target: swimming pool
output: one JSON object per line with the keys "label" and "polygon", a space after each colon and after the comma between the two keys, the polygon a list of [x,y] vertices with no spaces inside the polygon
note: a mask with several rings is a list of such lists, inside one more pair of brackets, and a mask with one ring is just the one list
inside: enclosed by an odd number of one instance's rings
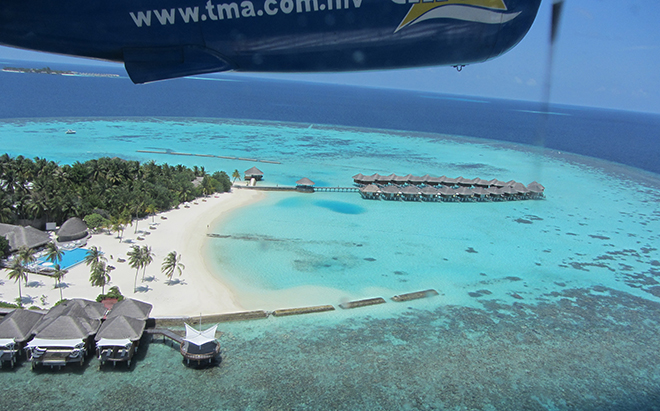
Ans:
{"label": "swimming pool", "polygon": [[[61,269],[68,269],[82,262],[83,262],[88,250],[84,248],[75,248],[77,249],[63,251],[62,261],[59,262]],[[40,266],[49,268],[54,265],[45,257],[40,257],[37,261]]]}

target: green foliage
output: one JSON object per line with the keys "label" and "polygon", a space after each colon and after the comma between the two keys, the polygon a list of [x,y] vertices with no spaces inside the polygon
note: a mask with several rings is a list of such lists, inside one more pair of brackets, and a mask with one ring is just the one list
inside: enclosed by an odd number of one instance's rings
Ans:
{"label": "green foliage", "polygon": [[9,254],[9,243],[6,237],[0,235],[0,258],[3,258]]}
{"label": "green foliage", "polygon": [[[0,157],[0,180],[6,182],[4,189],[0,194],[0,222],[12,223],[19,219],[47,218],[60,224],[70,217],[84,217],[88,227],[97,228],[103,223],[96,214],[107,220],[118,219],[127,216],[129,220],[143,217],[156,210],[165,211],[177,206],[182,201],[190,201],[203,195],[218,191],[229,191],[231,185],[225,172],[216,172],[209,176],[202,166],[193,170],[181,165],[172,166],[165,164],[159,165],[152,161],[142,164],[136,161],[128,161],[116,158],[103,158],[61,166],[54,162],[39,158],[30,159],[20,156],[13,158],[5,154]],[[192,183],[196,176],[206,180],[206,184],[195,188]]]}
{"label": "green foliage", "polygon": [[104,301],[102,300],[114,298],[118,300],[118,301],[122,301],[125,298],[121,293],[118,287],[117,286],[112,286],[107,294],[101,294],[97,296],[96,301],[99,302]]}
{"label": "green foliage", "polygon": [[105,227],[110,225],[110,221],[105,218],[101,215],[97,213],[93,213],[85,216],[83,219],[88,228],[94,230]]}
{"label": "green foliage", "polygon": [[59,305],[68,301],[70,300],[67,299],[63,299],[59,300],[59,301],[55,303],[53,307],[55,307]]}
{"label": "green foliage", "polygon": [[18,304],[5,302],[4,301],[0,301],[0,308],[20,308],[20,306]]}

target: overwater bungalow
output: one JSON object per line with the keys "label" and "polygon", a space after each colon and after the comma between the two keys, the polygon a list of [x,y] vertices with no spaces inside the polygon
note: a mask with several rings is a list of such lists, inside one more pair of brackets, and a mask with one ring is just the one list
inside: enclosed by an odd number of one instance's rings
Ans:
{"label": "overwater bungalow", "polygon": [[447,178],[444,175],[440,177],[430,177],[425,183],[426,185],[437,186],[441,185],[445,180]]}
{"label": "overwater bungalow", "polygon": [[535,181],[527,185],[527,188],[529,192],[529,197],[532,198],[540,198],[544,197],[544,191],[545,187]]}
{"label": "overwater bungalow", "polygon": [[473,195],[474,198],[478,201],[488,201],[490,198],[490,193],[487,189],[482,186],[476,186],[476,187],[472,189]]}
{"label": "overwater bungalow", "polygon": [[495,201],[503,201],[504,191],[501,187],[492,186],[486,189],[486,190],[489,194],[491,199]]}
{"label": "overwater bungalow", "polygon": [[360,188],[359,190],[363,198],[368,199],[378,199],[380,195],[381,191],[381,190],[377,185],[373,184],[369,184],[369,185]]}
{"label": "overwater bungalow", "polygon": [[418,186],[413,185],[409,185],[400,189],[402,199],[408,201],[419,201],[421,197],[421,191]]}
{"label": "overwater bungalow", "polygon": [[125,316],[140,320],[147,320],[153,307],[151,304],[129,298],[118,302],[113,305],[110,311],[105,318],[110,319],[119,316]]}
{"label": "overwater bungalow", "polygon": [[440,194],[442,202],[443,201],[450,202],[457,201],[456,195],[457,191],[457,190],[451,187],[448,187],[444,186],[438,189],[438,193]]}
{"label": "overwater bungalow", "polygon": [[264,178],[264,173],[256,167],[252,167],[244,172],[244,176],[245,180],[251,181],[253,179],[256,181],[260,181]]}
{"label": "overwater bungalow", "polygon": [[137,350],[146,325],[146,320],[142,320],[129,317],[123,315],[119,315],[108,319],[101,326],[95,338],[97,356],[100,362],[100,367],[107,362],[111,362],[115,366],[117,362],[126,362],[127,366],[130,367],[132,358]]}
{"label": "overwater bungalow", "polygon": [[415,185],[419,185],[423,184],[425,179],[421,176],[414,176],[414,175],[409,178],[409,183]]}
{"label": "overwater bungalow", "polygon": [[409,175],[401,176],[397,176],[393,179],[393,183],[402,186],[400,185],[405,185],[410,183],[410,179],[412,176],[412,174],[407,174]]}
{"label": "overwater bungalow", "polygon": [[82,299],[73,299],[52,308],[33,329],[35,335],[34,339],[27,344],[27,353],[33,369],[38,365],[47,365],[60,367],[73,362],[83,364],[86,356],[93,348],[93,337],[97,332],[100,326],[101,320],[105,316],[106,310],[103,304]]}
{"label": "overwater bungalow", "polygon": [[388,184],[392,184],[397,176],[395,174],[391,174],[387,176],[379,175],[378,174],[375,180],[375,183],[383,185]]}
{"label": "overwater bungalow", "polygon": [[307,179],[306,177],[301,179],[296,182],[296,190],[302,192],[313,193],[314,191],[314,187],[313,187],[315,183],[308,178]]}
{"label": "overwater bungalow", "polygon": [[[442,183],[442,184],[448,187],[453,187],[458,186],[458,178],[452,178],[446,177]],[[461,179],[463,178],[461,177],[460,177]]]}
{"label": "overwater bungalow", "polygon": [[456,191],[456,195],[458,195],[461,202],[462,201],[474,201],[473,197],[474,193],[473,190],[465,186],[463,186]]}
{"label": "overwater bungalow", "polygon": [[19,354],[26,344],[34,335],[33,330],[35,326],[43,317],[42,313],[29,310],[17,309],[7,315],[0,323],[0,368],[7,362],[13,367],[19,358]]}
{"label": "overwater bungalow", "polygon": [[82,366],[86,356],[93,346],[93,337],[99,329],[100,321],[82,317],[76,317],[68,315],[64,315],[52,319],[44,320],[46,324],[27,345],[29,358],[33,369],[38,365],[56,366],[59,368],[69,363],[78,363]]}
{"label": "overwater bungalow", "polygon": [[189,365],[191,361],[197,362],[197,365],[210,364],[215,360],[219,360],[220,348],[220,344],[215,338],[217,324],[203,331],[199,331],[185,324],[186,332],[186,336],[180,346],[180,351],[186,362]]}
{"label": "overwater bungalow", "polygon": [[353,179],[355,184],[359,185],[363,185],[365,184],[363,179],[364,179],[365,176],[361,173],[357,173],[359,174],[353,176],[352,179]]}
{"label": "overwater bungalow", "polygon": [[437,201],[438,199],[439,193],[438,189],[432,186],[427,185],[421,189],[421,199],[425,201]]}
{"label": "overwater bungalow", "polygon": [[399,200],[401,197],[401,189],[399,186],[395,185],[388,185],[381,188],[381,190],[380,197],[387,200]]}

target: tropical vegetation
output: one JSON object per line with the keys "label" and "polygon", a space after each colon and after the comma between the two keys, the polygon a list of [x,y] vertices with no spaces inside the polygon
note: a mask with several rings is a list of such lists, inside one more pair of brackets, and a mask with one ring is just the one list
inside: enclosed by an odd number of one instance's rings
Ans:
{"label": "tropical vegetation", "polygon": [[180,277],[185,266],[181,262],[181,255],[175,251],[171,251],[173,252],[168,253],[161,266],[161,271],[168,278],[168,282],[171,284],[173,275],[176,271]]}
{"label": "tropical vegetation", "polygon": [[[141,164],[136,161],[128,161],[117,158],[103,158],[61,166],[54,162],[38,157],[33,160],[22,156],[12,157],[6,154],[0,156],[0,223],[14,224],[23,221],[46,220],[60,224],[72,217],[80,217],[95,228],[110,226],[124,227],[134,219],[154,214],[158,210],[165,211],[173,208],[182,202],[190,201],[203,195],[231,190],[231,181],[225,172],[207,173],[203,166],[190,168],[180,165],[172,166],[165,164],[160,165],[152,161]],[[199,184],[192,184],[196,178],[200,179]]]}
{"label": "tropical vegetation", "polygon": [[143,269],[142,281],[146,280],[145,279],[146,267],[153,262],[154,253],[152,252],[151,247],[145,245],[141,247],[134,245],[128,253],[128,262],[130,267],[136,269],[136,272],[134,284],[134,293],[137,292],[137,279],[140,269]]}

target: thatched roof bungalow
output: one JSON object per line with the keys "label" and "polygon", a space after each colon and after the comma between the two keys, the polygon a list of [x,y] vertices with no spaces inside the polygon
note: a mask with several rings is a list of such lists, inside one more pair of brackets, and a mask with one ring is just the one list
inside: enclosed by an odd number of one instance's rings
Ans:
{"label": "thatched roof bungalow", "polygon": [[13,252],[17,250],[22,246],[34,249],[44,246],[51,241],[49,234],[29,226],[26,227],[15,225],[0,223],[0,236],[4,236],[8,240],[10,252]]}
{"label": "thatched roof bungalow", "polygon": [[253,178],[257,181],[263,180],[264,174],[262,171],[255,167],[252,167],[244,172],[245,180],[250,180]]}
{"label": "thatched roof bungalow", "polygon": [[70,218],[62,224],[61,228],[57,231],[58,241],[63,242],[73,241],[78,240],[84,238],[88,236],[88,228],[81,218],[75,217]]}
{"label": "thatched roof bungalow", "polygon": [[118,302],[112,307],[111,311],[107,314],[106,318],[109,319],[119,316],[125,316],[140,320],[147,320],[153,307],[151,304],[129,298]]}
{"label": "thatched roof bungalow", "polygon": [[359,191],[363,198],[368,199],[376,199],[380,196],[381,190],[377,185],[373,184],[369,184],[369,185],[360,188]]}
{"label": "thatched roof bungalow", "polygon": [[33,329],[36,324],[42,319],[43,314],[33,311],[20,309],[16,309],[6,316],[0,323],[0,363],[9,362],[13,368],[17,360],[19,351],[24,347],[25,343],[34,336]]}

